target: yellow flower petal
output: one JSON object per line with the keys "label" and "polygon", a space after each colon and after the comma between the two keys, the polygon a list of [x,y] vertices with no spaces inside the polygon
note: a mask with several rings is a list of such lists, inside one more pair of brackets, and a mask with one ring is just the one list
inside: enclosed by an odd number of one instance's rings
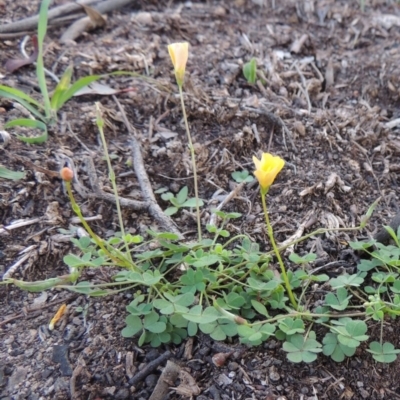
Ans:
{"label": "yellow flower petal", "polygon": [[188,60],[188,52],[189,42],[182,42],[180,43],[175,43],[168,45],[168,49],[174,69],[177,82],[179,86],[183,85],[184,78],[187,60]]}
{"label": "yellow flower petal", "polygon": [[266,192],[272,184],[277,176],[284,166],[285,162],[282,158],[278,156],[274,156],[269,153],[263,153],[260,161],[253,155],[253,161],[255,165],[255,169],[254,173],[263,191]]}

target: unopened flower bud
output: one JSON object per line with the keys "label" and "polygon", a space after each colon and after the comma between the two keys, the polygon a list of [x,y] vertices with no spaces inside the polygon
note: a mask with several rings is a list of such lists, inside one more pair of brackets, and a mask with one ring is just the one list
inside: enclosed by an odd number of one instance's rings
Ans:
{"label": "unopened flower bud", "polygon": [[72,181],[74,175],[73,170],[67,167],[63,167],[60,172],[60,177],[65,181]]}

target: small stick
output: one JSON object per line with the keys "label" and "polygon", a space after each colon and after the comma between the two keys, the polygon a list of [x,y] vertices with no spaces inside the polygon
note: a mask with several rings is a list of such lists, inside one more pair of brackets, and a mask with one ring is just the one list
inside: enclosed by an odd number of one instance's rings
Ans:
{"label": "small stick", "polygon": [[[17,21],[4,25],[0,25],[0,33],[12,33],[34,29],[37,27],[39,19],[39,14],[22,20]],[[99,1],[100,0],[81,0],[80,3],[71,3],[60,6],[49,10],[48,15],[48,21],[57,17],[65,15],[69,13],[82,10],[81,4],[89,5]]]}
{"label": "small stick", "polygon": [[162,364],[171,357],[171,353],[170,351],[166,351],[166,352],[154,360],[149,362],[145,367],[129,380],[129,384],[135,387],[151,373],[155,370]]}
{"label": "small stick", "polygon": [[169,389],[169,386],[173,384],[173,383],[179,376],[181,369],[178,365],[168,360],[166,366],[161,374],[157,383],[149,400],[160,400],[164,399]]}
{"label": "small stick", "polygon": [[306,100],[308,105],[308,113],[311,114],[312,108],[312,107],[308,92],[305,78],[303,74],[297,64],[296,62],[294,65],[294,66],[297,72],[300,77],[302,84],[303,85],[299,85],[299,88],[302,92],[305,97]]}
{"label": "small stick", "polygon": [[141,188],[145,203],[147,203],[147,207],[149,214],[153,216],[164,228],[170,232],[178,235],[182,239],[182,235],[173,222],[168,216],[166,216],[158,204],[155,197],[145,168],[141,151],[141,147],[139,143],[136,139],[133,133],[133,130],[126,116],[124,109],[115,95],[112,95],[113,99],[118,107],[125,125],[131,136],[133,160],[134,160],[134,169]]}

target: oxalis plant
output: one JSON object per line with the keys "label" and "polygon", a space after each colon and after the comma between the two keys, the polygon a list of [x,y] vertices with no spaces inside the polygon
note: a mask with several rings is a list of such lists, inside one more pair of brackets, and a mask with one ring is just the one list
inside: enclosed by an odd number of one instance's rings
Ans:
{"label": "oxalis plant", "polygon": [[[56,287],[92,296],[105,296],[129,289],[133,294],[133,300],[126,307],[128,314],[122,336],[136,339],[140,346],[149,343],[155,347],[165,343],[179,344],[187,337],[203,332],[216,341],[238,336],[241,342],[248,345],[258,345],[272,337],[281,340],[288,359],[293,362],[313,362],[320,352],[338,362],[355,354],[357,348],[369,339],[368,326],[380,324],[380,339],[369,343],[368,350],[376,361],[386,363],[393,362],[400,351],[392,344],[384,341],[385,325],[400,314],[400,232],[387,227],[394,241],[393,245],[385,246],[374,241],[349,243],[354,250],[365,252],[371,258],[360,261],[356,273],[331,278],[325,274],[311,271],[310,264],[316,258],[315,254],[297,255],[293,253],[289,258],[298,268],[289,271],[281,254],[285,249],[311,237],[333,231],[322,228],[280,247],[276,244],[267,208],[267,197],[270,187],[286,163],[281,157],[263,153],[260,159],[253,157],[268,235],[272,250],[264,252],[244,234],[231,237],[226,225],[230,220],[241,217],[239,213],[215,212],[219,219],[218,225],[206,225],[207,237],[201,237],[200,203],[196,188],[198,235],[197,240],[186,242],[174,233],[148,231],[148,238],[128,233],[124,230],[116,183],[103,131],[104,124],[98,103],[96,104],[97,124],[103,143],[111,183],[116,197],[117,211],[121,232],[106,240],[96,235],[84,218],[72,190],[73,171],[66,165],[60,172],[74,211],[90,236],[72,240],[79,252],[65,256],[64,261],[69,267],[69,274],[39,282],[26,282],[10,278],[3,283],[12,283],[25,290],[40,291]],[[188,53],[188,43],[179,43],[168,46],[174,67],[183,109],[184,105],[182,90]],[[85,268],[95,268],[107,266],[117,269],[112,282],[99,284],[79,280]],[[339,228],[334,231],[356,231],[364,228],[378,202],[374,202],[356,228]],[[195,158],[185,111],[184,119],[195,172]]]}

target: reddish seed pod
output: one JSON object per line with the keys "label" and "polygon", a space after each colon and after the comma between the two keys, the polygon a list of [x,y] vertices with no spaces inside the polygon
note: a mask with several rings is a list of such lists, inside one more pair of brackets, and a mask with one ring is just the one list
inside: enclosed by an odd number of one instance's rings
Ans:
{"label": "reddish seed pod", "polygon": [[60,177],[65,181],[72,181],[74,175],[73,170],[67,167],[63,167],[60,172]]}
{"label": "reddish seed pod", "polygon": [[216,367],[222,367],[225,363],[227,359],[231,356],[232,352],[228,353],[224,353],[220,352],[221,353],[217,353],[212,357],[212,361]]}

